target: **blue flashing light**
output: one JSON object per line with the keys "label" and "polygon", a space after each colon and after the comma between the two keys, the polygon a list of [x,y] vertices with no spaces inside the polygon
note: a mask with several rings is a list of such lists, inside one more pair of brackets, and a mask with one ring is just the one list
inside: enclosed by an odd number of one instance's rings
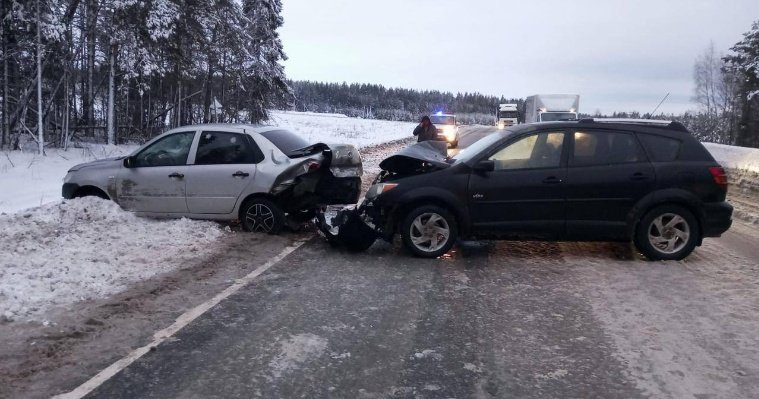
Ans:
{"label": "blue flashing light", "polygon": [[436,114],[436,115],[440,116],[444,113],[442,111],[438,111]]}

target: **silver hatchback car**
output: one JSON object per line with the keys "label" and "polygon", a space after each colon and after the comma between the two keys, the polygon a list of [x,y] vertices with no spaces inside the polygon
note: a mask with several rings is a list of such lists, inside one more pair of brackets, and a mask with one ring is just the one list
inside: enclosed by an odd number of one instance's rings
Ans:
{"label": "silver hatchback car", "polygon": [[310,144],[300,136],[278,127],[234,124],[207,124],[180,127],[158,136],[126,157],[105,159],[78,165],[70,169],[64,179],[62,194],[65,199],[92,195],[113,200],[126,210],[153,217],[183,217],[218,220],[240,220],[245,230],[276,234],[288,223],[300,223],[313,217],[317,209],[328,205],[353,204],[358,201],[361,186],[362,164],[358,150],[352,145]]}

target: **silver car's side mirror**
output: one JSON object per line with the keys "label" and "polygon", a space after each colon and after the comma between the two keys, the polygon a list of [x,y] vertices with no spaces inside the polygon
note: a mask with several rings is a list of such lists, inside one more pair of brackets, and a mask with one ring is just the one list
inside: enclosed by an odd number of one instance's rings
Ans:
{"label": "silver car's side mirror", "polygon": [[129,156],[124,159],[123,164],[125,168],[132,168],[134,165],[134,158],[130,156]]}

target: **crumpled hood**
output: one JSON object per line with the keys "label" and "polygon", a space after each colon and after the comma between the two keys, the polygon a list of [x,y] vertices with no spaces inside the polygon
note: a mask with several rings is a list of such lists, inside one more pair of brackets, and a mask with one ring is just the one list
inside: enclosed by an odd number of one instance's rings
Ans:
{"label": "crumpled hood", "polygon": [[69,169],[69,171],[76,171],[85,168],[107,167],[111,167],[115,164],[120,165],[121,161],[126,157],[124,156],[118,157],[106,158],[93,161],[76,165]]}
{"label": "crumpled hood", "polygon": [[447,143],[440,141],[425,141],[405,148],[393,155],[383,160],[380,164],[381,169],[394,173],[403,174],[414,173],[431,166],[435,169],[443,169],[451,166],[447,161]]}

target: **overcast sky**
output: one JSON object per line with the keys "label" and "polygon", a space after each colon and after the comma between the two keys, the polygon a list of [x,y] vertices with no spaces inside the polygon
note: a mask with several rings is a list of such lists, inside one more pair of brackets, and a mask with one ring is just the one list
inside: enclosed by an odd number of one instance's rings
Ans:
{"label": "overcast sky", "polygon": [[543,93],[576,93],[581,95],[581,112],[636,110],[649,113],[668,91],[671,95],[660,111],[679,113],[696,107],[690,101],[693,92],[692,71],[695,58],[713,41],[717,50],[727,52],[750,28],[753,20],[759,20],[759,0],[687,0],[589,1],[529,0],[283,0],[284,25],[280,32],[289,60],[285,62],[286,72],[291,79],[336,82],[378,83],[390,87],[466,91],[517,97]]}

